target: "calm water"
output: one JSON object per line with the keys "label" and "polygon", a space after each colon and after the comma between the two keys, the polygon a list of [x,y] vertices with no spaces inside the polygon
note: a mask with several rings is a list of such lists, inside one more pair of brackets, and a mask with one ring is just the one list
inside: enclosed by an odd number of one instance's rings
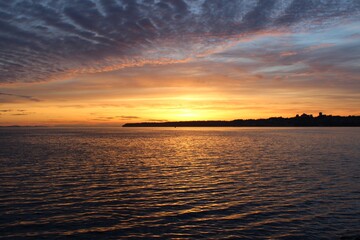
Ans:
{"label": "calm water", "polygon": [[0,239],[24,238],[43,239],[63,239],[67,238],[96,239],[141,238],[186,239],[337,239],[345,235],[359,234],[360,222],[360,128],[203,128],[149,129],[99,128],[75,129],[0,129]]}

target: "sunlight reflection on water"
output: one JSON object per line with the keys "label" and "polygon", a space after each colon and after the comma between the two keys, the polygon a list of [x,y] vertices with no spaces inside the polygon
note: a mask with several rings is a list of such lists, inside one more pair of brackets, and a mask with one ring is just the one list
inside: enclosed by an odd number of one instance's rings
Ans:
{"label": "sunlight reflection on water", "polygon": [[1,129],[0,142],[1,146],[0,157],[0,205],[1,209],[0,227],[1,237],[11,238],[28,236],[54,238],[80,237],[85,238],[171,238],[208,238],[222,239],[226,238],[259,239],[269,238],[282,239],[332,239],[360,228],[360,178],[360,128],[202,128],[153,129],[93,128],[76,129],[66,128],[46,128],[40,129]]}

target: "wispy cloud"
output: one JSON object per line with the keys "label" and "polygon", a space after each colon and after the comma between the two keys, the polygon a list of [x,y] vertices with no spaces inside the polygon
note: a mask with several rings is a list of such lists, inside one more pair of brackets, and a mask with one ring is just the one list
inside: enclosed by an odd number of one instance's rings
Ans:
{"label": "wispy cloud", "polygon": [[124,116],[120,116],[120,118],[126,120],[138,119],[141,117],[135,116],[126,116],[122,115]]}
{"label": "wispy cloud", "polygon": [[[104,121],[121,120],[131,120],[140,119],[140,117],[134,116],[127,116],[121,115],[123,116],[97,116],[97,117],[92,119],[92,120],[99,121]],[[98,113],[90,113],[90,115],[98,115]]]}
{"label": "wispy cloud", "polygon": [[33,113],[15,113],[10,115],[17,116],[24,116],[32,114]]}
{"label": "wispy cloud", "polygon": [[[26,100],[35,102],[39,102],[42,101],[34,97],[25,95],[21,95],[8,93],[4,93],[0,92],[0,96],[15,98],[25,99]],[[6,98],[5,100],[0,99],[2,101],[6,102]]]}
{"label": "wispy cloud", "polygon": [[145,121],[154,122],[165,122],[169,120],[164,119],[148,119]]}
{"label": "wispy cloud", "polygon": [[94,118],[91,120],[98,121],[110,121],[115,119],[115,117],[96,117],[98,118]]}
{"label": "wispy cloud", "polygon": [[0,115],[15,116],[24,116],[32,114],[36,113],[34,112],[28,112],[27,110],[21,109],[0,109]]}
{"label": "wispy cloud", "polygon": [[173,1],[165,0],[153,1],[131,0],[108,1],[96,0],[68,1],[56,1],[46,0],[36,1],[18,0],[2,2],[0,6],[1,15],[0,22],[0,83],[48,81],[82,73],[110,71],[127,67],[149,64],[158,64],[182,62],[213,49],[218,45],[256,32],[289,27],[300,29],[338,22],[342,19],[358,17],[360,10],[360,1],[335,1],[331,0],[317,1],[279,0],[248,1],[236,0],[230,1],[208,0],[183,0]]}

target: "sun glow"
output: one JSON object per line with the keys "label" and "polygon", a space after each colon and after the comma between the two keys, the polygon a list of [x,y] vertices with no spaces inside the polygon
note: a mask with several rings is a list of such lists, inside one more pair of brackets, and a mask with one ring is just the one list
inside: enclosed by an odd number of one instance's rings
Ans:
{"label": "sun glow", "polygon": [[186,108],[182,109],[179,109],[177,114],[175,114],[175,118],[180,120],[191,120],[202,119],[206,119],[204,115],[199,112],[192,109]]}

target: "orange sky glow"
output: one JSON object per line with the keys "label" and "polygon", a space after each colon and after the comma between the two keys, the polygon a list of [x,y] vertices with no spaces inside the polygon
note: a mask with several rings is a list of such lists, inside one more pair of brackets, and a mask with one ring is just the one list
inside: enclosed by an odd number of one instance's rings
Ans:
{"label": "orange sky glow", "polygon": [[[188,3],[191,14],[182,20],[172,18],[164,25],[159,24],[165,19],[147,17],[145,21],[140,15],[136,26],[123,26],[125,30],[122,34],[115,32],[121,26],[114,20],[99,19],[100,23],[115,31],[102,33],[100,26],[86,26],[72,15],[66,16],[74,23],[73,33],[54,25],[42,26],[49,29],[60,28],[50,33],[22,21],[9,23],[8,34],[19,39],[24,38],[16,29],[33,29],[33,41],[20,45],[9,43],[1,47],[4,54],[0,58],[0,125],[42,125],[51,126],[66,125],[119,126],[128,122],[207,120],[226,120],[277,117],[289,117],[304,113],[316,115],[320,112],[336,115],[360,115],[359,31],[360,27],[356,13],[340,14],[341,18],[332,18],[338,9],[334,5],[333,15],[326,16],[327,10],[320,16],[292,19],[290,24],[278,24],[289,17],[282,12],[290,11],[291,5],[276,2],[271,16],[260,18],[255,22],[245,14],[226,18],[216,23],[210,20],[217,17]],[[243,7],[240,3],[229,8],[219,9],[217,13],[224,17],[225,12],[234,7]],[[78,37],[79,45],[70,39],[71,34]],[[36,43],[36,37],[49,40]],[[41,17],[29,14],[28,18],[37,19]],[[17,24],[11,33],[12,24]],[[79,43],[86,40],[88,45]],[[259,22],[264,21],[260,28]]]}

